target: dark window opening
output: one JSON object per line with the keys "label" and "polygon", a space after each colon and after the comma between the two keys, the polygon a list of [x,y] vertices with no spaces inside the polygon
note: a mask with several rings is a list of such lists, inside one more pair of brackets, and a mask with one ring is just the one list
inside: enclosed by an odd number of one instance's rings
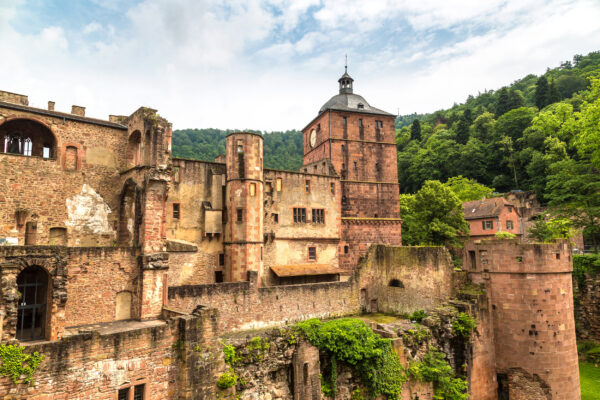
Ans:
{"label": "dark window opening", "polygon": [[215,271],[215,283],[222,283],[224,281],[223,278],[223,271]]}
{"label": "dark window opening", "polygon": [[47,304],[48,284],[48,274],[42,268],[35,266],[31,266],[24,269],[17,277],[17,288],[20,295],[18,302],[17,313],[17,330],[16,335],[18,340],[26,341],[29,340],[39,340],[45,338]]}
{"label": "dark window opening", "polygon": [[475,251],[469,251],[469,255],[471,266],[472,269],[476,269],[476,255]]}
{"label": "dark window opening", "polygon": [[173,173],[174,183],[179,183],[180,181],[180,167],[173,167]]}
{"label": "dark window opening", "polygon": [[24,119],[16,119],[7,122],[0,126],[0,153],[19,154],[26,156],[34,156],[46,158],[51,158],[55,157],[55,150],[56,142],[51,131],[43,125],[35,121]]}
{"label": "dark window opening", "polygon": [[309,365],[308,363],[304,363],[303,369],[303,373],[304,385],[308,385],[309,371]]}
{"label": "dark window opening", "polygon": [[362,128],[363,128],[363,120],[361,119],[359,119],[358,122],[359,127]]}
{"label": "dark window opening", "polygon": [[293,219],[294,223],[305,223],[306,221],[306,208],[293,208]]}
{"label": "dark window opening", "polygon": [[492,230],[493,228],[493,221],[482,221],[482,229],[485,230]]}
{"label": "dark window opening", "polygon": [[310,193],[310,180],[306,180],[305,183],[305,189],[306,193]]}
{"label": "dark window opening", "polygon": [[219,266],[224,266],[225,264],[225,255],[224,253],[220,253],[219,256]]}
{"label": "dark window opening", "polygon": [[309,246],[308,251],[309,260],[313,261],[316,260],[317,257],[316,252],[316,247],[310,247]]}
{"label": "dark window opening", "polygon": [[133,400],[144,400],[144,397],[145,385],[143,384],[139,385],[136,385],[134,388],[134,396]]}
{"label": "dark window opening", "polygon": [[278,215],[277,213],[272,213],[272,216],[273,222],[277,224],[279,222]]}
{"label": "dark window opening", "polygon": [[236,213],[237,222],[243,222],[243,209],[239,208],[236,211],[237,215]]}
{"label": "dark window opening", "polygon": [[322,209],[313,209],[312,212],[312,222],[314,223],[323,224],[325,223],[324,212],[326,210]]}
{"label": "dark window opening", "polygon": [[343,117],[343,125],[346,126],[347,124],[347,117]]}
{"label": "dark window opening", "polygon": [[513,221],[506,221],[506,229],[508,230],[512,230],[514,228]]}
{"label": "dark window opening", "polygon": [[336,184],[332,183],[330,185],[331,194],[335,194],[335,185]]}
{"label": "dark window opening", "polygon": [[180,204],[178,203],[173,203],[173,210],[172,208],[173,214],[173,219],[179,219],[180,217]]}
{"label": "dark window opening", "polygon": [[353,164],[353,168],[356,173],[357,170],[357,162],[354,162]]}
{"label": "dark window opening", "polygon": [[389,281],[389,286],[392,287],[404,288],[404,287],[403,283],[399,280],[397,279],[393,279]]}
{"label": "dark window opening", "polygon": [[344,254],[348,254],[349,252],[349,247],[350,246],[346,245],[344,247]]}
{"label": "dark window opening", "polygon": [[125,388],[123,389],[119,389],[118,394],[118,400],[129,400],[129,396],[130,388]]}

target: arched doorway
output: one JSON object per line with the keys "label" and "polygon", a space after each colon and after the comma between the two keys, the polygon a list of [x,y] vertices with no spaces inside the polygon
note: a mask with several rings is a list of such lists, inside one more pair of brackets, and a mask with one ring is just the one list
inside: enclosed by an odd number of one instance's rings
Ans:
{"label": "arched doorway", "polygon": [[56,158],[56,140],[53,134],[47,127],[36,121],[27,119],[12,119],[0,125],[0,153],[18,154],[26,156],[34,156],[46,158]]}
{"label": "arched doorway", "polygon": [[17,285],[20,295],[18,303],[17,334],[17,339],[23,341],[45,339],[48,292],[48,275],[46,271],[40,267],[36,266],[31,266],[24,269],[17,277]]}

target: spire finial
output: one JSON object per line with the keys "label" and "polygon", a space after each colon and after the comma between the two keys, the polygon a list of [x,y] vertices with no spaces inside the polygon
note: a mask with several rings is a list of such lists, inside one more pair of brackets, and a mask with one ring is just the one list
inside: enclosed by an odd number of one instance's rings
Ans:
{"label": "spire finial", "polygon": [[345,54],[345,73],[347,73],[347,54]]}

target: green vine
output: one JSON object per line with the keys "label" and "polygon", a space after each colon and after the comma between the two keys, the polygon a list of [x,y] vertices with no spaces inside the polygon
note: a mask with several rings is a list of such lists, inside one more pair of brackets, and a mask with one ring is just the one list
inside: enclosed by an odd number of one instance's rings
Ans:
{"label": "green vine", "polygon": [[233,369],[229,369],[231,370],[227,371],[220,376],[217,382],[217,386],[221,389],[226,389],[235,386],[237,383],[237,376]]}
{"label": "green vine", "polygon": [[452,333],[456,336],[466,339],[469,338],[471,334],[474,330],[476,325],[475,319],[469,315],[463,312],[461,312],[453,322],[452,327]]}
{"label": "green vine", "polygon": [[[369,390],[373,396],[385,395],[386,397],[395,399],[400,395],[403,385],[407,378],[398,356],[393,350],[389,339],[385,339],[378,336],[362,321],[358,319],[342,319],[322,322],[317,319],[312,319],[298,323],[297,327],[312,344],[331,357],[333,366],[337,366],[337,362],[342,362],[348,364],[356,370],[363,383]],[[324,392],[335,393],[335,376],[332,368],[328,381],[323,383]]]}
{"label": "green vine", "polygon": [[[25,383],[31,383],[35,372],[44,358],[44,356],[35,351],[32,355],[22,353],[24,348],[18,345],[6,345],[2,344],[0,347],[0,359],[2,363],[0,367],[0,375],[10,377],[14,384]],[[20,382],[19,381],[22,376],[26,377]]]}
{"label": "green vine", "polygon": [[424,356],[422,361],[412,363],[409,368],[408,372],[411,377],[420,381],[433,383],[435,400],[464,400],[468,399],[468,385],[465,379],[456,377],[451,367],[444,357],[444,354],[434,349],[430,349]]}

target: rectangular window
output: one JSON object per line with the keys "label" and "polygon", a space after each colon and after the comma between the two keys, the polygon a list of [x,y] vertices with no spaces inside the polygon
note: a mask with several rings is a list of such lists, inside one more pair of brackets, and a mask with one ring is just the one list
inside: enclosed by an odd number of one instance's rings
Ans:
{"label": "rectangular window", "polygon": [[180,204],[178,203],[173,203],[173,209],[172,207],[173,215],[173,219],[179,219],[180,217]]}
{"label": "rectangular window", "polygon": [[243,210],[242,208],[238,208],[237,211],[237,222],[242,222],[243,220]]}
{"label": "rectangular window", "polygon": [[310,193],[310,180],[306,180],[305,183],[305,189],[306,193]]}
{"label": "rectangular window", "polygon": [[511,206],[507,206],[507,212],[510,213],[512,212],[512,207]]}
{"label": "rectangular window", "polygon": [[468,251],[471,264],[471,268],[474,269],[476,269],[476,256],[475,251]]}
{"label": "rectangular window", "polygon": [[134,388],[134,396],[133,400],[144,400],[144,396],[145,386],[144,384],[139,384],[141,385],[136,385]]}
{"label": "rectangular window", "polygon": [[221,266],[221,267],[225,265],[225,257],[224,253],[220,253],[219,256],[219,266]]}
{"label": "rectangular window", "polygon": [[331,183],[330,186],[331,194],[335,195],[335,183]]}
{"label": "rectangular window", "polygon": [[253,197],[256,195],[256,183],[250,183],[250,196]]}
{"label": "rectangular window", "polygon": [[485,230],[492,230],[493,228],[493,221],[482,221],[482,229]]}
{"label": "rectangular window", "polygon": [[358,122],[359,127],[362,128],[363,126],[363,120],[361,119],[359,119]]}
{"label": "rectangular window", "polygon": [[321,127],[319,123],[317,126],[317,131],[320,131],[321,129]]}
{"label": "rectangular window", "polygon": [[324,216],[324,209],[313,209],[312,212],[312,221],[313,223],[324,224],[325,221]]}
{"label": "rectangular window", "polygon": [[343,117],[343,125],[346,126],[347,124],[347,117]]}
{"label": "rectangular window", "polygon": [[130,388],[125,388],[123,389],[119,389],[118,394],[118,400],[129,400],[129,396]]}
{"label": "rectangular window", "polygon": [[353,165],[354,171],[357,171],[357,162],[354,162]]}
{"label": "rectangular window", "polygon": [[317,259],[316,252],[316,247],[309,247],[308,250],[308,257],[310,261],[314,261]]}
{"label": "rectangular window", "polygon": [[294,223],[306,223],[306,208],[293,208],[293,217]]}
{"label": "rectangular window", "polygon": [[277,178],[276,183],[276,190],[277,192],[281,192],[282,190],[282,178]]}
{"label": "rectangular window", "polygon": [[42,154],[43,158],[50,158],[50,149],[49,145],[48,147],[45,146],[44,145]]}
{"label": "rectangular window", "polygon": [[215,271],[215,283],[222,283],[223,281],[223,271]]}
{"label": "rectangular window", "polygon": [[508,230],[512,230],[513,228],[513,221],[506,221],[506,229]]}
{"label": "rectangular window", "polygon": [[267,193],[271,193],[272,191],[272,186],[271,182],[266,182],[265,191]]}
{"label": "rectangular window", "polygon": [[349,252],[349,247],[350,246],[346,245],[344,247],[344,254],[348,254]]}
{"label": "rectangular window", "polygon": [[272,215],[273,223],[277,224],[279,222],[278,218],[278,214],[276,213],[272,213]]}

